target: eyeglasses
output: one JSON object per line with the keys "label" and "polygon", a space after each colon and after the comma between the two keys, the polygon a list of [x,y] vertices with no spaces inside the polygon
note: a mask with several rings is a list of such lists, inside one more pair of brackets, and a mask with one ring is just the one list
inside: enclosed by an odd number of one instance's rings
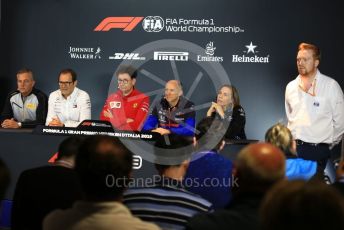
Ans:
{"label": "eyeglasses", "polygon": [[125,80],[119,79],[117,80],[118,84],[128,84],[129,82],[129,80],[123,79]]}
{"label": "eyeglasses", "polygon": [[58,81],[59,85],[69,85],[73,83],[73,81],[69,82],[65,82],[59,81],[59,83]]}

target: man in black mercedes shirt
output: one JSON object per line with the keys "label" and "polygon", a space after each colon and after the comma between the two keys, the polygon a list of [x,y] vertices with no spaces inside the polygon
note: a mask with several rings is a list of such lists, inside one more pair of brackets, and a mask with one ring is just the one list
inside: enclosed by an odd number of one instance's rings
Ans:
{"label": "man in black mercedes shirt", "polygon": [[44,124],[46,117],[47,113],[48,101],[47,96],[41,91],[35,88],[34,89],[35,82],[32,70],[25,68],[17,71],[17,89],[9,94],[6,100],[5,105],[0,117],[0,123],[2,128],[33,128],[37,125]]}

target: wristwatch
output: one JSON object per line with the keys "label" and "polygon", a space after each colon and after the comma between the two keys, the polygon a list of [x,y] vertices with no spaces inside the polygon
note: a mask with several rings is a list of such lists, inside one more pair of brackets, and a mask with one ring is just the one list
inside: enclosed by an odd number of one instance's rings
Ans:
{"label": "wristwatch", "polygon": [[17,123],[20,129],[22,127],[22,123],[21,122],[17,122]]}

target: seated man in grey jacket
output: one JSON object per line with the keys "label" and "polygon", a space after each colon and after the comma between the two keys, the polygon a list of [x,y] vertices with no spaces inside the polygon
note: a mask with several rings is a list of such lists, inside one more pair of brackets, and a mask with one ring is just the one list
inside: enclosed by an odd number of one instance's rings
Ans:
{"label": "seated man in grey jacket", "polygon": [[48,105],[48,99],[46,95],[41,91],[35,88],[34,89],[35,82],[32,70],[25,68],[18,71],[16,76],[17,78],[17,90],[13,91],[8,95],[2,112],[0,118],[0,123],[2,128],[33,128],[37,125],[43,125],[45,121],[47,113]]}

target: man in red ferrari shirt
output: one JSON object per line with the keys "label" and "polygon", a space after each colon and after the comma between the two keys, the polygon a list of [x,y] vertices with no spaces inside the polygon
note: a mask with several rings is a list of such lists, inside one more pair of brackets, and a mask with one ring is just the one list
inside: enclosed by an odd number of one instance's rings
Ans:
{"label": "man in red ferrari shirt", "polygon": [[102,110],[100,116],[100,120],[110,121],[115,129],[122,130],[136,131],[140,131],[149,111],[149,97],[134,88],[137,75],[137,70],[131,66],[120,66],[116,73],[118,84],[119,90],[108,97]]}

